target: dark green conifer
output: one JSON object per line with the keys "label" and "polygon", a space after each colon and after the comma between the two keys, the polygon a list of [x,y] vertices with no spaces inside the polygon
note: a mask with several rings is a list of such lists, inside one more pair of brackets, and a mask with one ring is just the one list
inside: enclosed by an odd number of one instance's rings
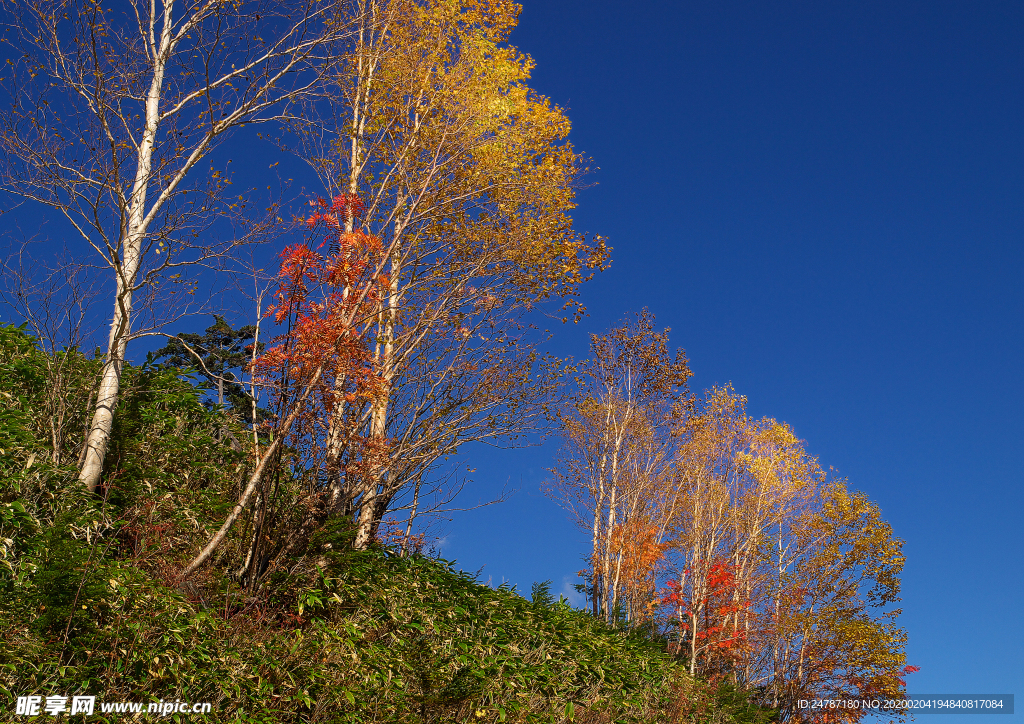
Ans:
{"label": "dark green conifer", "polygon": [[[216,404],[227,408],[249,423],[253,421],[252,398],[233,370],[240,370],[251,361],[252,344],[257,328],[251,324],[234,330],[221,315],[214,315],[215,323],[206,329],[204,334],[181,333],[170,339],[166,346],[153,354],[155,359],[164,359],[167,366],[194,368],[216,392]],[[256,410],[261,421],[268,414],[262,410]],[[258,351],[262,350],[263,344],[259,342]]]}

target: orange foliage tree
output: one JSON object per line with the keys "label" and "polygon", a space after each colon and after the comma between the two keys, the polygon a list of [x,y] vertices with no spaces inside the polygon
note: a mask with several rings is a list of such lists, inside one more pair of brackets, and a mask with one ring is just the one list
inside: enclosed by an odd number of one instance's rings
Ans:
{"label": "orange foliage tree", "polygon": [[682,349],[670,358],[667,331],[655,332],[653,316],[645,310],[633,322],[591,339],[592,359],[583,364],[577,392],[561,413],[565,443],[547,491],[571,511],[577,524],[591,534],[590,569],[582,572],[594,613],[615,624],[620,618],[629,623],[647,618],[655,588],[654,576],[660,562],[665,536],[680,499],[672,483],[672,464],[678,423],[684,421],[688,398],[686,382],[691,374]]}
{"label": "orange foliage tree", "polygon": [[[917,669],[906,664],[906,633],[896,623],[903,546],[874,504],[825,472],[787,425],[768,418],[757,420],[746,414],[746,401],[729,387],[711,389],[699,403],[676,397],[673,407],[650,407],[620,381],[642,382],[647,369],[623,354],[609,355],[607,346],[594,349],[614,361],[606,393],[581,395],[563,419],[566,443],[551,486],[583,526],[594,528],[590,570],[582,571],[597,614],[616,624],[635,625],[650,618],[664,631],[669,650],[684,661],[692,675],[714,680],[727,679],[758,694],[760,704],[779,710],[782,720],[800,720],[809,714],[797,705],[802,698],[894,698],[905,689],[905,676]],[[652,420],[670,421],[657,456],[649,445]],[[627,617],[608,616],[618,602],[630,609]],[[672,415],[656,418],[651,409],[671,410]],[[662,365],[668,365],[666,350],[659,352]],[[627,342],[635,335],[619,333]]]}
{"label": "orange foliage tree", "polygon": [[[312,202],[316,210],[305,222],[309,229],[324,236],[315,248],[307,242],[291,245],[282,252],[275,302],[266,313],[287,329],[253,365],[258,382],[273,391],[278,409],[287,409],[315,375],[319,374],[311,399],[291,432],[293,449],[303,451],[306,467],[318,467],[317,461],[328,448],[329,435],[354,436],[354,431],[329,428],[338,408],[380,397],[382,382],[373,365],[368,335],[377,304],[386,292],[387,278],[381,271],[381,240],[360,230],[345,231],[343,218],[363,208],[359,198],[341,194],[330,203],[322,199]],[[351,476],[368,467],[367,461],[375,456],[369,451],[385,446],[385,440],[364,436],[360,441],[350,440],[353,455],[343,463]]]}
{"label": "orange foliage tree", "polygon": [[662,537],[660,528],[648,518],[638,517],[616,526],[611,535],[610,547],[616,554],[615,566],[619,592],[617,601],[631,620],[648,618],[650,614],[648,604],[650,593],[655,587],[667,545],[661,541]]}
{"label": "orange foliage tree", "polygon": [[734,565],[726,561],[719,560],[710,566],[699,585],[692,588],[703,592],[703,597],[697,600],[687,596],[686,578],[690,572],[685,570],[679,580],[668,580],[662,596],[654,601],[654,605],[668,607],[669,650],[679,655],[688,647],[691,657],[700,657],[702,661],[701,672],[715,678],[731,671],[739,658],[746,639],[746,631],[734,626],[735,618],[748,603],[739,598]]}

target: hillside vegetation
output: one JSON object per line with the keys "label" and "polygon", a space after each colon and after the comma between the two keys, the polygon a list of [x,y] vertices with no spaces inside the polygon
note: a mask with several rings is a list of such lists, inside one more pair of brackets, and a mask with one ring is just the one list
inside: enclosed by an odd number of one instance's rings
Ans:
{"label": "hillside vegetation", "polygon": [[[253,530],[238,525],[212,565],[185,579],[180,572],[235,505],[251,459],[242,425],[216,406],[207,405],[187,371],[153,365],[127,366],[101,490],[89,495],[75,476],[99,361],[72,351],[46,356],[22,328],[0,327],[0,609],[0,710],[13,715],[16,696],[92,694],[105,701],[181,700],[213,703],[206,720],[229,722],[547,722],[768,721],[770,714],[748,704],[744,693],[690,678],[657,638],[642,631],[622,632],[550,595],[544,585],[535,586],[531,601],[505,587],[485,587],[443,560],[419,554],[402,557],[382,545],[352,551],[353,530],[336,526],[316,532],[307,548],[275,561],[256,586],[241,587],[226,564],[245,548]],[[281,476],[274,482],[285,491],[301,488],[301,480]],[[301,506],[301,495],[279,495],[285,506]],[[118,715],[97,714],[87,721],[116,721]]]}

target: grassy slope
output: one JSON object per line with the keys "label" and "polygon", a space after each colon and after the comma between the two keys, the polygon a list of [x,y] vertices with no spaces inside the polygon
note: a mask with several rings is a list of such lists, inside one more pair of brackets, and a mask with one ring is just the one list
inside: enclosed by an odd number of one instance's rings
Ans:
{"label": "grassy slope", "polygon": [[[129,368],[105,478],[110,487],[103,501],[85,494],[75,481],[74,448],[84,427],[95,363],[77,354],[62,358],[60,381],[55,386],[55,367],[21,330],[0,327],[0,526],[0,654],[0,720],[13,715],[15,696],[89,693],[107,701],[183,700],[214,703],[213,721],[236,722],[755,721],[764,717],[739,694],[690,681],[657,642],[613,630],[563,602],[528,601],[509,589],[483,586],[443,561],[420,556],[400,558],[381,548],[359,553],[345,552],[345,531],[321,531],[302,560],[271,576],[259,592],[238,590],[227,575],[224,561],[208,568],[197,579],[179,585],[176,572],[219,523],[236,497],[246,458],[216,441],[224,416],[204,408],[194,387],[171,370]],[[238,537],[225,546],[223,561],[230,560],[240,544]],[[53,461],[54,438],[63,459]],[[97,715],[87,721],[118,720]]]}

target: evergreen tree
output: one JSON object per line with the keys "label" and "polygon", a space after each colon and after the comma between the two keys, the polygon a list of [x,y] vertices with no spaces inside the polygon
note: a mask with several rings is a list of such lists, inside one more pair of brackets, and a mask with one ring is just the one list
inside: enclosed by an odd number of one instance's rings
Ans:
{"label": "evergreen tree", "polygon": [[[216,405],[226,407],[250,424],[253,420],[252,397],[232,370],[240,370],[247,365],[251,358],[251,347],[256,331],[255,325],[247,325],[235,330],[220,315],[214,315],[215,323],[206,329],[204,334],[181,333],[170,339],[167,345],[154,354],[155,359],[164,358],[167,366],[195,368],[216,392]],[[268,413],[263,410],[257,410],[257,416],[261,421]],[[264,345],[259,342],[257,352],[262,351]]]}

